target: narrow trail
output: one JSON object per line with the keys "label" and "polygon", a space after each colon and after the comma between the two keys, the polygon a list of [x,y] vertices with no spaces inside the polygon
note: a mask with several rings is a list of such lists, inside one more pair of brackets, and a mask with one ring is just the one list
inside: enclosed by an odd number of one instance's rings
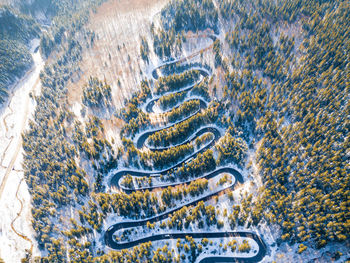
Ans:
{"label": "narrow trail", "polygon": [[[22,136],[31,113],[30,98],[30,93],[34,92],[40,83],[40,73],[44,65],[44,62],[33,43],[32,50],[32,54],[34,61],[34,66],[17,82],[15,87],[12,89],[9,101],[4,111],[8,111],[2,118],[4,132],[2,138],[9,141],[1,154],[0,166],[6,169],[0,185],[0,200],[10,208],[13,209],[14,205],[13,204],[17,199],[20,203],[20,209],[17,213],[16,217],[12,220],[10,226],[14,233],[20,238],[30,243],[30,253],[32,253],[34,244],[30,238],[16,229],[15,223],[21,216],[26,202],[20,198],[21,192],[20,190],[24,180],[24,176],[22,175],[16,189],[13,182],[11,182],[13,188],[6,187],[11,180],[10,176],[12,171],[19,172],[24,172],[21,168],[15,169],[14,167],[22,148]],[[13,200],[6,198],[4,194],[13,196],[15,190],[15,197]],[[24,249],[21,242],[21,247],[17,247],[17,249]],[[7,160],[6,164],[3,163]]]}
{"label": "narrow trail", "polygon": [[[8,168],[2,164],[4,160],[9,147],[11,145],[13,138],[14,140],[14,135],[13,135],[9,137],[7,135],[9,131],[9,129],[6,119],[12,115],[13,115],[13,111],[11,107],[11,100],[7,108],[11,111],[3,117],[3,122],[5,129],[5,138],[9,140],[9,142],[7,146],[2,154],[0,164],[3,168]],[[32,70],[26,73],[25,77],[29,76],[34,70],[33,68]],[[9,97],[13,97],[14,93],[13,89],[11,92],[11,96]],[[1,198],[1,194],[0,196]]]}
{"label": "narrow trail", "polygon": [[[15,150],[13,154],[10,162],[7,167],[3,166],[3,161],[6,156],[9,147],[15,138],[15,136],[7,137],[7,133],[9,132],[9,128],[7,122],[7,118],[14,114],[13,110],[11,107],[12,101],[9,102],[8,108],[10,109],[11,113],[7,114],[3,119],[4,126],[6,131],[5,135],[7,139],[11,139],[5,150],[2,154],[1,161],[1,166],[7,169],[1,183],[0,188],[0,201],[8,179],[11,172],[13,168],[17,158],[20,150],[22,146],[22,138],[21,134],[23,133],[26,123],[29,117],[29,107],[30,99],[29,94],[25,97],[25,101],[23,106],[25,110],[24,111],[22,117],[20,121],[20,127],[18,133],[18,140],[15,146]],[[39,83],[40,79],[39,74],[35,80],[29,92],[34,92],[35,88]],[[36,68],[33,68],[27,73],[23,79],[27,78],[34,72]]]}
{"label": "narrow trail", "polygon": [[18,193],[21,185],[24,179],[25,178],[22,178],[19,183],[16,192],[16,198],[20,203],[20,211],[18,212],[16,217],[12,220],[11,225],[12,230],[19,236],[30,243],[31,244],[30,249],[30,254],[32,254],[33,248],[33,244],[32,240],[25,235],[20,233],[15,229],[14,224],[16,220],[20,217],[23,209],[23,204],[22,200],[18,197]]}
{"label": "narrow trail", "polygon": [[[5,175],[1,183],[0,188],[0,201],[2,196],[6,183],[11,172],[17,159],[20,149],[21,151],[22,145],[22,138],[21,134],[23,133],[25,126],[26,123],[28,119],[29,107],[30,98],[28,94],[26,97],[24,108],[25,106],[25,111],[22,118],[19,132],[19,136],[14,153],[12,156],[11,160],[6,170]],[[31,90],[32,91],[34,90],[40,79],[39,80],[39,76],[36,81]],[[11,143],[14,138],[14,136],[12,136],[12,138]]]}
{"label": "narrow trail", "polygon": [[[207,256],[199,261],[202,263],[211,262],[225,262],[229,261],[240,262],[256,262],[262,260],[266,254],[267,249],[265,243],[258,234],[250,231],[208,232],[192,232],[180,233],[152,234],[152,236],[144,237],[131,241],[120,242],[115,239],[114,235],[118,230],[140,226],[145,226],[147,222],[154,223],[167,218],[174,212],[179,210],[185,206],[189,206],[194,205],[201,201],[205,201],[209,200],[214,196],[229,189],[233,190],[237,182],[243,183],[243,177],[238,171],[230,167],[219,167],[212,171],[195,178],[190,178],[190,180],[173,183],[168,182],[161,185],[151,186],[146,187],[142,186],[136,189],[126,187],[121,184],[121,180],[127,175],[135,177],[155,177],[166,174],[173,169],[178,167],[192,158],[206,150],[212,148],[215,144],[222,136],[219,128],[214,124],[207,126],[197,127],[197,129],[192,135],[188,135],[187,139],[176,145],[172,145],[164,147],[151,147],[146,140],[154,133],[177,125],[198,114],[208,106],[207,102],[203,101],[201,108],[197,111],[179,121],[155,129],[144,131],[137,135],[133,141],[138,149],[146,148],[151,151],[161,151],[175,147],[193,141],[206,132],[212,133],[214,137],[212,141],[202,149],[187,156],[178,163],[171,166],[163,170],[153,171],[146,170],[128,169],[120,170],[113,174],[109,182],[111,187],[129,194],[136,191],[143,190],[150,190],[159,189],[177,185],[187,185],[192,181],[199,178],[204,178],[209,179],[224,173],[229,173],[235,179],[232,184],[221,189],[208,193],[205,195],[152,217],[136,220],[126,220],[109,227],[105,233],[104,238],[106,245],[114,249],[126,249],[131,248],[145,242],[163,240],[182,238],[189,236],[196,238],[201,238],[205,237],[209,238],[242,237],[251,238],[258,244],[259,250],[256,254],[250,257],[240,256],[235,257]],[[187,65],[190,66],[184,70],[196,69],[200,71],[202,76],[199,82],[159,95],[155,96],[144,105],[143,110],[146,113],[153,113],[153,106],[161,96],[178,93],[183,91],[190,92],[195,85],[203,81],[204,78],[211,75],[209,71],[202,67]],[[164,63],[153,69],[152,75],[156,82],[158,78],[158,73],[163,67],[181,64],[190,60],[202,52],[211,48],[213,44],[188,56]],[[191,95],[187,99],[195,99],[195,96]],[[214,42],[216,36],[210,36]],[[173,108],[179,107],[182,103]]]}
{"label": "narrow trail", "polygon": [[9,139],[10,141],[6,147],[1,157],[0,164],[1,167],[6,169],[8,166],[4,166],[3,163],[4,160],[6,156],[6,152],[7,152],[11,144],[14,137],[15,136],[11,136]]}
{"label": "narrow trail", "polygon": [[[14,169],[14,165],[17,159],[19,153],[22,147],[22,138],[21,134],[23,133],[28,117],[29,109],[29,96],[27,96],[26,99],[24,107],[25,107],[25,113],[21,121],[20,135],[18,141],[16,145],[16,148],[13,154],[10,162],[6,170],[4,177],[0,186],[0,201],[6,185],[7,181],[8,180],[12,170]],[[30,248],[30,252],[32,255],[33,248],[33,244],[32,240],[25,235],[20,233],[16,230],[14,226],[14,222],[20,217],[23,209],[23,203],[21,199],[19,199],[18,194],[21,185],[24,179],[24,176],[20,181],[17,188],[16,193],[16,198],[20,203],[21,207],[19,212],[18,212],[16,217],[15,217],[11,223],[11,227],[15,234],[27,241],[31,244]],[[32,92],[37,84],[38,84],[39,78],[38,78],[35,83],[31,90]],[[9,146],[14,138],[14,136],[13,135],[11,141],[9,144]]]}

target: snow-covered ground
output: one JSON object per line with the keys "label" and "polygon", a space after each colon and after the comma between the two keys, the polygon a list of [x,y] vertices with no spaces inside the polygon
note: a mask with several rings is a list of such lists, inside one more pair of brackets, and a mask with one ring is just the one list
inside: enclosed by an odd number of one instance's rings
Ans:
{"label": "snow-covered ground", "polygon": [[[209,243],[206,247],[203,247],[203,251],[199,256],[196,261],[197,262],[201,261],[200,260],[209,256],[215,256],[232,257],[249,258],[254,256],[258,253],[259,249],[258,245],[253,239],[241,237],[236,237],[232,238],[215,238],[209,240],[213,243]],[[243,243],[244,239],[245,240],[249,243],[250,247],[251,247],[249,252],[239,252],[238,249],[239,245]],[[236,249],[232,251],[231,247],[227,244],[232,241],[235,240],[236,242]],[[197,239],[193,239],[197,242],[197,245],[201,240]]]}
{"label": "snow-covered ground", "polygon": [[[337,243],[331,243],[323,248],[318,250],[313,248],[308,247],[303,253],[299,254],[297,253],[299,244],[291,245],[287,243],[283,243],[280,247],[274,247],[272,250],[271,256],[263,262],[271,262],[271,259],[278,263],[309,262],[332,262],[337,263],[348,262],[350,255],[349,247],[345,244]],[[338,259],[335,258],[336,252],[340,253]]]}
{"label": "snow-covered ground", "polygon": [[[22,236],[24,236],[34,241],[34,233],[31,227],[31,214],[30,195],[25,180],[22,180],[24,176],[22,168],[23,151],[21,135],[28,125],[28,120],[34,112],[35,106],[35,101],[31,99],[29,93],[38,94],[40,91],[40,80],[39,75],[44,66],[44,62],[39,52],[34,52],[39,44],[39,39],[34,39],[31,44],[31,54],[35,63],[22,79],[17,82],[14,86],[8,103],[0,109],[0,166],[0,215],[0,257],[7,262],[20,262],[20,259],[24,257],[26,249],[30,250],[32,244]],[[33,256],[38,255],[39,252],[33,242]],[[23,207],[21,211],[21,201]],[[17,220],[13,221],[17,216]],[[13,228],[10,224],[13,223]]]}
{"label": "snow-covered ground", "polygon": [[[213,238],[209,239],[209,242],[206,246],[201,243],[202,239],[195,238],[193,239],[197,245],[202,245],[202,251],[197,258],[195,262],[198,262],[203,259],[207,257],[213,256],[232,257],[249,258],[255,256],[258,252],[259,248],[257,243],[253,239],[241,237],[236,237],[232,238]],[[165,240],[160,241],[156,241],[152,242],[153,246],[162,248],[165,245],[167,245],[169,250],[174,249],[174,256],[179,256],[177,245],[177,240],[175,239]],[[251,248],[249,252],[238,252],[238,246],[245,240],[248,242]],[[234,240],[236,241],[236,249],[232,251],[228,243]],[[182,245],[189,243],[182,239],[181,242]],[[184,250],[183,247],[180,254],[184,254]],[[185,260],[184,262],[190,262]],[[186,254],[189,255],[190,253]]]}

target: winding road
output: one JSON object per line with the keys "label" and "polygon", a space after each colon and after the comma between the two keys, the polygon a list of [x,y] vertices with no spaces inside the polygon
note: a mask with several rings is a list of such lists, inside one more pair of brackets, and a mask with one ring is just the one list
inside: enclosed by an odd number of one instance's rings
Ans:
{"label": "winding road", "polygon": [[[262,260],[266,253],[266,245],[259,235],[253,232],[245,231],[211,232],[189,232],[160,234],[156,234],[131,241],[123,242],[118,242],[114,237],[114,233],[119,230],[129,228],[140,226],[145,226],[147,222],[152,223],[168,218],[173,213],[186,206],[194,205],[201,201],[206,201],[210,199],[214,196],[228,189],[233,189],[237,181],[243,184],[243,177],[238,171],[230,167],[220,167],[199,177],[193,178],[191,180],[152,186],[142,187],[134,189],[123,186],[121,182],[124,176],[129,175],[136,177],[154,177],[167,174],[170,170],[178,167],[192,158],[210,148],[212,148],[222,135],[219,129],[214,125],[209,125],[202,127],[198,127],[197,131],[185,140],[179,144],[165,147],[151,147],[148,143],[147,139],[153,134],[161,130],[167,129],[187,120],[207,108],[208,104],[204,99],[196,96],[188,96],[181,102],[197,99],[200,103],[199,109],[193,113],[179,121],[154,129],[142,132],[133,140],[138,149],[147,148],[152,151],[162,151],[191,142],[205,133],[211,133],[213,136],[212,140],[203,147],[185,158],[176,164],[166,169],[157,171],[137,170],[126,169],[117,171],[111,178],[109,183],[112,188],[121,190],[128,194],[138,190],[152,190],[162,188],[167,188],[168,186],[185,185],[189,184],[192,180],[202,178],[210,179],[220,174],[228,173],[236,179],[228,186],[222,187],[203,196],[193,199],[187,203],[168,210],[155,216],[139,220],[131,220],[120,222],[109,227],[105,233],[104,238],[106,245],[113,249],[126,249],[131,248],[145,242],[180,238],[183,239],[188,236],[195,238],[216,238],[243,237],[252,239],[257,243],[259,248],[257,254],[251,257],[243,256],[232,257],[224,256],[207,256],[199,261],[202,263],[213,262],[257,262]],[[201,82],[206,77],[211,75],[211,72],[205,68],[198,66],[188,68],[198,70],[202,76],[197,82],[174,91],[155,96],[146,103],[143,109],[146,113],[154,113],[153,107],[161,97],[172,93],[189,92],[193,87]],[[185,62],[186,58],[179,59],[164,63],[155,68],[152,72],[153,79],[157,80],[159,73],[163,67],[169,66]],[[191,54],[188,58],[192,58],[195,54]],[[180,107],[181,104],[176,106],[172,108]],[[161,112],[165,113],[170,110]],[[212,37],[213,41],[216,38]]]}

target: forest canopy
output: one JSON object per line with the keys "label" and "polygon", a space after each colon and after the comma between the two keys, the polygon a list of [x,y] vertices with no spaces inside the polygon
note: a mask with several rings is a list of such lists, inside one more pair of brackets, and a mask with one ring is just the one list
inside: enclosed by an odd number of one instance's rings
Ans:
{"label": "forest canopy", "polygon": [[35,37],[39,37],[40,29],[37,23],[31,18],[22,14],[21,14],[7,6],[0,6],[0,84],[0,106],[7,99],[10,85],[15,82],[16,79],[21,78],[28,69],[29,69],[33,62],[31,55],[28,48],[29,41]]}
{"label": "forest canopy", "polygon": [[[163,60],[175,59],[181,54],[186,33],[190,31],[199,32],[206,30],[217,35],[209,49],[211,55],[199,56],[199,62],[208,58],[213,77],[202,78],[196,69],[166,74],[153,81],[142,80],[138,91],[125,101],[124,107],[113,115],[121,127],[119,144],[108,141],[103,121],[92,115],[78,121],[67,104],[67,85],[79,70],[84,48],[93,46],[96,34],[84,29],[90,13],[101,1],[68,1],[57,2],[56,24],[41,37],[41,51],[47,58],[53,51],[55,55],[41,74],[42,94],[35,98],[37,105],[33,119],[23,137],[25,179],[32,197],[33,226],[42,256],[37,262],[139,262],[164,262],[194,260],[210,242],[205,238],[199,244],[189,237],[179,245],[178,256],[165,245],[162,249],[147,242],[129,250],[105,252],[100,245],[109,217],[119,216],[128,220],[148,218],[172,208],[187,194],[198,196],[211,188],[206,180],[196,181],[179,190],[174,187],[163,188],[157,193],[148,190],[136,191],[134,185],[152,186],[152,177],[135,178],[129,174],[125,175],[122,184],[133,193],[109,192],[105,184],[112,169],[145,169],[156,171],[166,169],[154,182],[159,183],[191,180],[210,173],[224,166],[234,167],[244,172],[245,185],[240,189],[256,189],[251,193],[235,193],[233,188],[226,189],[228,209],[217,208],[220,195],[214,195],[210,204],[203,201],[176,210],[161,228],[184,230],[190,225],[202,228],[237,230],[237,226],[258,230],[262,224],[279,228],[281,234],[276,240],[277,246],[283,243],[298,247],[297,253],[302,253],[309,247],[319,249],[335,242],[343,244],[349,239],[349,131],[349,58],[350,10],[348,1],[328,1],[306,0],[289,1],[249,0],[245,1],[227,0],[220,1],[202,0],[173,0],[160,12],[161,24],[151,26],[153,45],[148,46],[147,39],[141,36],[140,58],[148,62],[152,50]],[[110,104],[112,87],[96,78],[91,78],[83,89],[81,101],[87,106],[104,108]],[[23,46],[16,44],[13,39],[0,40],[0,57],[8,46],[16,46],[20,49],[11,51],[16,61],[4,60],[8,65],[6,71],[13,70],[14,63],[22,63],[17,67],[25,67],[24,61],[31,59]],[[156,116],[143,111],[143,106],[156,94],[160,108],[169,112]],[[175,146],[158,152],[152,152],[149,147],[138,147],[135,142],[142,132],[154,128],[146,143],[156,148]],[[214,134],[205,134],[193,141],[192,134],[206,126],[217,129],[222,138],[214,142]],[[245,241],[239,244],[230,241],[229,248],[246,254],[252,247]],[[198,96],[207,101],[216,99],[203,110],[197,100],[183,102],[190,96]],[[201,147],[213,141],[213,146],[183,161]],[[183,85],[195,85],[190,92],[170,93],[182,90]],[[227,176],[217,181],[216,188],[229,180]],[[147,230],[153,230],[155,222],[146,224]],[[63,221],[63,229],[58,229],[55,224]],[[73,210],[76,218],[67,218]]]}

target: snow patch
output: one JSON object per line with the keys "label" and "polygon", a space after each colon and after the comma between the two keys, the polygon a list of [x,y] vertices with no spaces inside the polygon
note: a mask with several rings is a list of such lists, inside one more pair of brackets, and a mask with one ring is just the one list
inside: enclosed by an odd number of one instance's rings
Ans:
{"label": "snow patch", "polygon": [[[36,104],[34,100],[30,97],[30,94],[36,95],[40,93],[40,80],[39,75],[44,66],[44,62],[40,54],[37,50],[40,40],[36,39],[31,42],[31,53],[34,61],[34,65],[26,74],[26,75],[13,86],[11,95],[8,104],[3,107],[0,111],[0,147],[1,159],[0,180],[1,184],[0,193],[0,214],[2,215],[0,219],[0,257],[7,262],[19,262],[25,255],[26,249],[30,250],[32,244],[17,234],[25,236],[34,242],[34,232],[31,226],[31,199],[24,177],[22,169],[23,152],[21,135],[28,125],[28,121],[34,112]],[[33,242],[33,256],[37,256],[41,254]],[[23,206],[21,211],[21,201]],[[13,229],[11,226],[12,221],[13,223]],[[18,218],[13,222],[16,217]]]}

